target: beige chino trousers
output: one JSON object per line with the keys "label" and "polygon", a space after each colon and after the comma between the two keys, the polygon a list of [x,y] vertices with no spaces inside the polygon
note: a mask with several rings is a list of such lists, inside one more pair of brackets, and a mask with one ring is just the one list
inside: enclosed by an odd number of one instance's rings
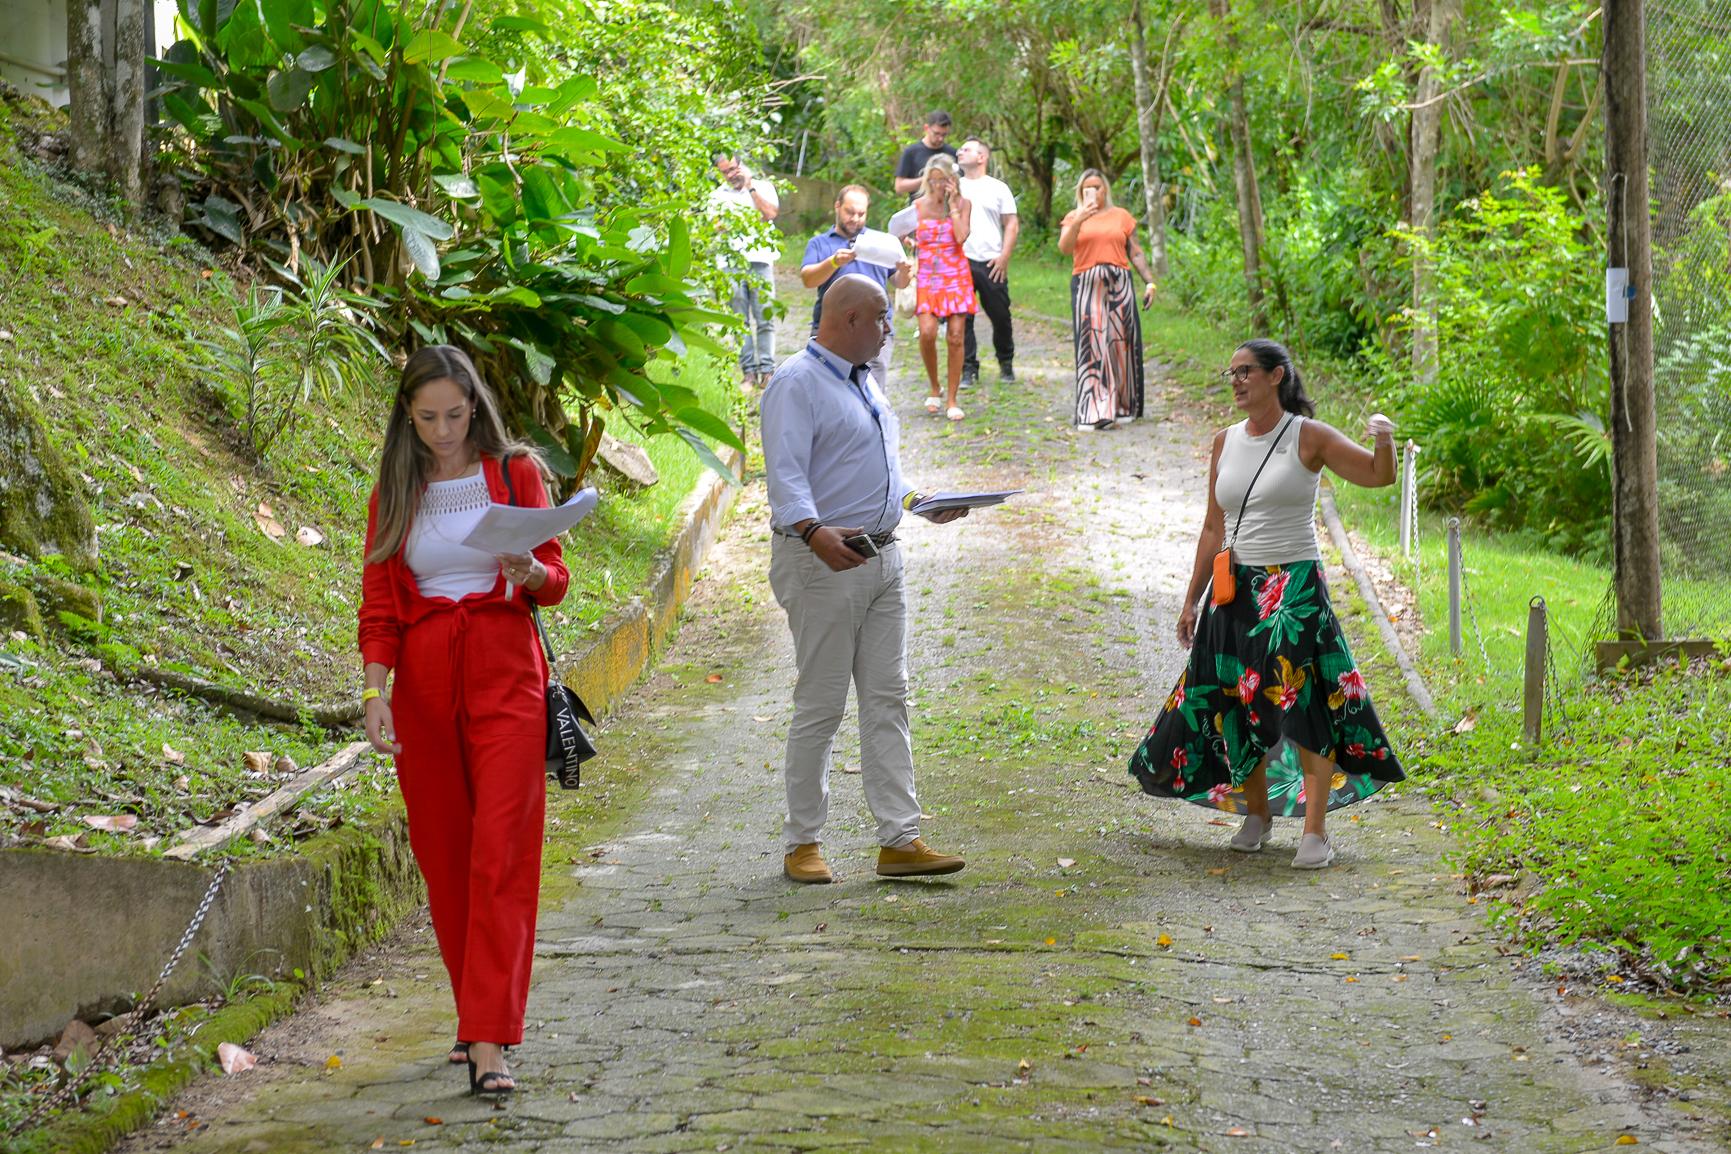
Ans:
{"label": "beige chino trousers", "polygon": [[858,699],[862,783],[867,804],[876,819],[879,845],[900,847],[919,836],[920,807],[915,794],[908,703],[907,648],[908,614],[901,548],[894,544],[863,565],[841,572],[833,571],[801,541],[777,534],[773,541],[769,583],[776,600],[786,612],[794,643],[797,673],[784,766],[787,808],[783,832],[787,849],[820,841],[829,810],[829,775],[834,737],[843,718],[850,684]]}

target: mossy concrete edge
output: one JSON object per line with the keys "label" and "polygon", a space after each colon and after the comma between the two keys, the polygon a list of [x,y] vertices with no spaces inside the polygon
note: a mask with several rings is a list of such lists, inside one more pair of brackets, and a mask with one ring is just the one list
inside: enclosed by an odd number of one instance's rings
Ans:
{"label": "mossy concrete edge", "polygon": [[299,981],[275,984],[271,989],[228,1004],[197,1023],[196,1032],[174,1053],[163,1056],[138,1073],[139,1087],[119,1096],[107,1111],[99,1115],[81,1110],[19,1135],[11,1149],[20,1154],[104,1154],[122,1139],[148,1125],[177,1093],[208,1071],[221,1043],[243,1044],[272,1023],[290,1013],[307,986]]}
{"label": "mossy concrete edge", "polygon": [[[644,592],[604,619],[598,637],[574,653],[560,656],[560,675],[598,717],[637,681],[645,667],[670,636],[702,562],[738,492],[738,485],[712,473],[679,507],[678,532],[670,545],[659,554]],[[723,460],[737,476],[743,472],[744,456],[734,449]]]}

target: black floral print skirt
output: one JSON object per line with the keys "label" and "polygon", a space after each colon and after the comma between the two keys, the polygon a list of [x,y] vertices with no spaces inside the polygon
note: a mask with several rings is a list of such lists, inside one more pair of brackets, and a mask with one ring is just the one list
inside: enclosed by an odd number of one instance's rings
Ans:
{"label": "black floral print skirt", "polygon": [[1335,809],[1363,799],[1405,776],[1376,715],[1328,597],[1318,562],[1304,561],[1278,566],[1234,565],[1238,594],[1227,606],[1205,605],[1187,667],[1129,765],[1144,792],[1234,813],[1247,812],[1242,784],[1266,757],[1270,809],[1276,815],[1302,816],[1308,807],[1299,749],[1321,755],[1336,764],[1326,808]]}

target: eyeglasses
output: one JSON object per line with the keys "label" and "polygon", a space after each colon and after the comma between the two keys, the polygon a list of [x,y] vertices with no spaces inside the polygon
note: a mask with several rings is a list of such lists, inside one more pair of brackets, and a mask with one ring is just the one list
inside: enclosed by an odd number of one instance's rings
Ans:
{"label": "eyeglasses", "polygon": [[1233,383],[1241,383],[1246,381],[1255,367],[1251,365],[1240,365],[1240,366],[1224,369],[1218,375],[1223,379]]}

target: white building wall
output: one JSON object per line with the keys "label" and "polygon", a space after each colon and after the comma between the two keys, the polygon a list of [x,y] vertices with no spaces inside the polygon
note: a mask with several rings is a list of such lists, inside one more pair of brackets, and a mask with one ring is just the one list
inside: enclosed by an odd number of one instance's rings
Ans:
{"label": "white building wall", "polygon": [[[67,20],[65,0],[0,0],[0,77],[23,91],[42,97],[58,107],[68,103],[65,74]],[[159,54],[176,41],[174,25],[177,11],[175,0],[154,0],[155,43]]]}

